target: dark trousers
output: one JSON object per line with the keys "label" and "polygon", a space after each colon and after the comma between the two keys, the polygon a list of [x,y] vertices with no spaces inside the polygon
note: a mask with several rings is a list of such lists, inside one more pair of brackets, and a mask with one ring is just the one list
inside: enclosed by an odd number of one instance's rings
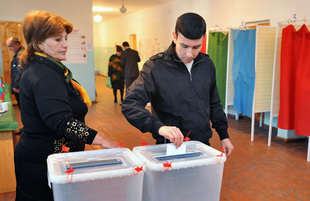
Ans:
{"label": "dark trousers", "polygon": [[[114,102],[117,102],[117,89],[113,89],[114,98]],[[118,89],[120,90],[121,102],[123,102],[123,99],[124,89]]]}
{"label": "dark trousers", "polygon": [[20,107],[20,102],[19,93],[14,93],[16,99],[18,104],[19,109]]}

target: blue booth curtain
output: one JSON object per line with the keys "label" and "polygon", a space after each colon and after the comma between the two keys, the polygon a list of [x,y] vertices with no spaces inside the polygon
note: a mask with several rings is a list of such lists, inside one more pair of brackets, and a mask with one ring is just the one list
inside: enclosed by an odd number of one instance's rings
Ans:
{"label": "blue booth curtain", "polygon": [[208,48],[208,54],[212,60],[215,66],[216,70],[216,81],[219,94],[222,106],[225,108],[226,87],[227,62],[228,37],[228,33],[216,32],[211,33],[210,31],[209,35]]}
{"label": "blue booth curtain", "polygon": [[254,93],[255,79],[255,51],[256,29],[250,29],[248,30],[232,30],[234,50],[233,66],[232,68],[234,88],[234,99],[233,108],[236,109],[238,114],[243,114],[247,116],[252,117],[252,109]]}

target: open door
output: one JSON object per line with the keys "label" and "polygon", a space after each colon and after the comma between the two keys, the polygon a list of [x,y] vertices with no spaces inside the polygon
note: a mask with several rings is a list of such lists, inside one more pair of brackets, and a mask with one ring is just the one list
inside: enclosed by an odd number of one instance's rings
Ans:
{"label": "open door", "polygon": [[137,45],[136,34],[131,34],[129,35],[130,39],[129,43],[132,49],[137,50]]}

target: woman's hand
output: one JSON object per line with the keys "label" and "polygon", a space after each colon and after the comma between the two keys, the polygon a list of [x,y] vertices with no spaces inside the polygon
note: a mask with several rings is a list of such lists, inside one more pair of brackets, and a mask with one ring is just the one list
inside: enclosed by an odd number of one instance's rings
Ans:
{"label": "woman's hand", "polygon": [[101,147],[106,149],[107,148],[114,148],[119,147],[119,144],[117,142],[113,141],[110,139],[106,137],[102,134],[101,133],[97,133],[97,134],[92,143],[92,144],[96,145],[100,145]]}

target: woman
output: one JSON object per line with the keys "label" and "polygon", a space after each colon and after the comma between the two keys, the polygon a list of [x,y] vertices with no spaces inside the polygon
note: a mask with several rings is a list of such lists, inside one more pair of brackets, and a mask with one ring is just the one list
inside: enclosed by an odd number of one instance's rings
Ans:
{"label": "woman", "polygon": [[74,151],[83,151],[86,144],[92,144],[101,145],[102,148],[109,148],[116,147],[118,144],[112,141],[85,125],[84,120],[85,116],[91,103],[86,92],[78,83],[73,80],[71,71],[59,61],[64,60],[68,48],[67,41],[67,36],[73,29],[73,25],[60,16],[42,11],[34,11],[27,14],[23,22],[23,33],[27,44],[27,48],[20,57],[20,64],[24,69],[20,84],[21,116],[22,122],[24,126],[22,129],[23,133],[15,149],[15,170],[17,183],[16,196],[16,201],[41,200],[39,201],[53,200],[52,190],[48,187],[47,174],[47,167],[46,160],[48,155],[61,152],[65,150]]}
{"label": "woman", "polygon": [[119,89],[120,90],[121,102],[123,102],[124,88],[124,74],[123,67],[121,67],[121,61],[120,57],[123,50],[121,46],[117,45],[116,46],[116,54],[114,54],[110,57],[109,61],[108,76],[111,77],[112,83],[113,92],[114,96],[114,102],[117,103],[117,89]]}

